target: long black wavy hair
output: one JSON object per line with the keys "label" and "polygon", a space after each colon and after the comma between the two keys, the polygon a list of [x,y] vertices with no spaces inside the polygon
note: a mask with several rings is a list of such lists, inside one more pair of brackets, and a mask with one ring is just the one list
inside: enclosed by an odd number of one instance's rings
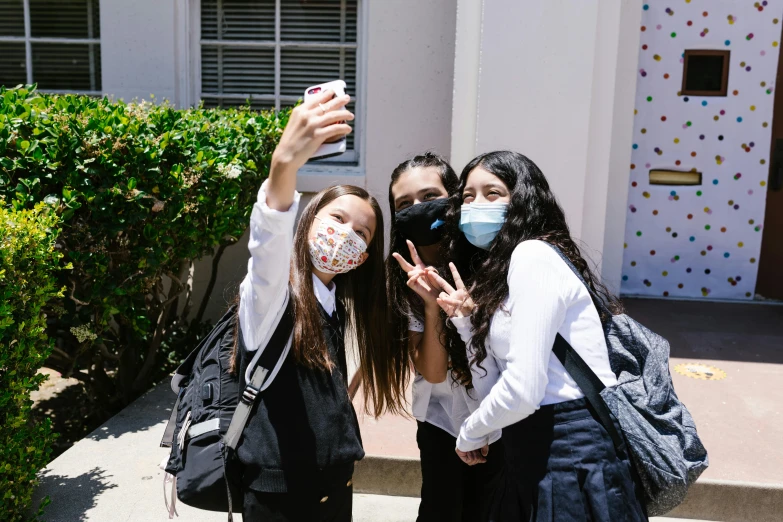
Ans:
{"label": "long black wavy hair", "polygon": [[[511,151],[497,151],[479,155],[464,168],[460,177],[459,193],[453,197],[447,217],[447,237],[448,258],[454,262],[464,280],[475,305],[471,318],[473,333],[471,343],[474,354],[469,364],[480,367],[487,354],[486,345],[492,317],[509,294],[507,278],[512,254],[517,245],[526,240],[541,240],[558,247],[580,272],[587,283],[604,303],[609,311],[616,314],[621,312],[620,302],[602,283],[590,268],[570,234],[565,215],[541,170],[527,156]],[[488,250],[482,250],[470,244],[458,228],[463,193],[469,175],[478,166],[499,178],[508,188],[511,196],[504,224]],[[449,329],[448,344],[455,346],[462,341],[453,329]]]}
{"label": "long black wavy hair", "polygon": [[[392,319],[391,331],[399,350],[409,354],[409,312],[423,322],[423,303],[420,297],[407,286],[407,275],[392,256],[394,252],[401,254],[408,262],[413,263],[405,239],[396,226],[394,197],[391,191],[402,174],[414,168],[434,167],[437,171],[442,184],[446,191],[451,202],[458,200],[461,192],[459,178],[448,162],[441,156],[433,152],[425,152],[400,163],[392,172],[388,193],[391,216],[390,245],[389,255],[386,260],[386,276],[388,301]],[[452,374],[455,380],[469,388],[471,384],[469,367],[464,344],[458,338],[448,350],[451,357]],[[441,240],[440,259],[447,260],[447,242]],[[437,266],[440,273],[448,273],[443,266]]]}

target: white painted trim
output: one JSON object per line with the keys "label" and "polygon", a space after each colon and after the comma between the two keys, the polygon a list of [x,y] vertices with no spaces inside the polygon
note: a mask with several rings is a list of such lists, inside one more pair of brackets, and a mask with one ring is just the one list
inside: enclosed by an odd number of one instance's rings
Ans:
{"label": "white painted trim", "polygon": [[189,0],[190,4],[190,30],[189,35],[190,39],[189,44],[190,74],[189,78],[190,84],[189,88],[190,98],[188,106],[195,106],[201,103],[200,93],[201,87],[201,48],[200,44],[201,34],[201,0]]}
{"label": "white painted trim", "polygon": [[174,18],[174,39],[175,85],[174,104],[180,108],[189,107],[192,103],[191,75],[190,68],[191,64],[190,55],[191,47],[190,43],[191,23],[190,8],[192,3],[188,0],[173,0]]}
{"label": "white painted trim", "polygon": [[484,0],[458,0],[457,14],[454,71],[450,162],[455,165],[458,171],[476,155],[480,72]]}
{"label": "white painted trim", "polygon": [[[96,74],[95,51],[94,45],[90,45],[88,49],[89,59],[90,81],[90,90],[95,91],[96,89]],[[93,0],[87,0],[88,32],[88,37],[93,40],[94,37],[93,3]]]}
{"label": "white painted trim", "polygon": [[[369,10],[365,4],[371,0],[357,0],[357,44],[359,45],[356,58],[357,70],[356,82],[358,91],[355,95],[357,99],[356,108],[358,116],[354,121],[354,145],[356,169],[364,177],[366,166],[366,136],[367,106],[368,90],[367,86],[368,54],[369,40],[368,36],[369,18]],[[363,182],[362,186],[366,186]]]}
{"label": "white painted trim", "polygon": [[96,38],[69,38],[47,37],[32,37],[26,38],[22,36],[0,36],[0,42],[13,42],[20,43],[24,42],[39,43],[75,44],[100,44],[101,40]]}
{"label": "white painted trim", "polygon": [[281,0],[275,0],[275,4],[274,49],[274,92],[275,110],[280,111],[281,75],[282,63],[281,38],[281,16],[282,4]]}
{"label": "white painted trim", "polygon": [[272,41],[264,41],[260,40],[256,41],[238,40],[219,40],[201,39],[199,43],[203,46],[214,47],[226,47],[224,46],[247,48],[266,48],[270,49],[278,47],[285,48],[325,49],[356,49],[359,45],[355,43],[323,42],[293,41],[282,41],[278,42]]}
{"label": "white painted trim", "polygon": [[31,34],[31,25],[29,0],[24,0],[23,5],[24,27],[25,37],[24,37],[26,57],[26,74],[27,84],[33,84],[33,78]]}
{"label": "white painted trim", "polygon": [[332,168],[326,167],[315,169],[304,167],[299,172],[297,176],[297,184],[296,189],[300,192],[304,193],[309,192],[318,192],[324,189],[335,185],[344,184],[353,185],[361,187],[366,187],[366,178],[363,173],[357,172],[353,175],[350,170],[343,168]]}
{"label": "white painted trim", "polygon": [[42,93],[53,94],[71,94],[93,96],[103,96],[103,91],[81,90],[73,90],[51,89],[39,89],[38,91]]}

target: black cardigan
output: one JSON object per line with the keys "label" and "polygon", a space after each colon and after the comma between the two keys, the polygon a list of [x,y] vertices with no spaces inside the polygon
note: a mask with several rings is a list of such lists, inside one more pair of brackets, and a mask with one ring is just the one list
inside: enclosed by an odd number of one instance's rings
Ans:
{"label": "black cardigan", "polygon": [[[243,488],[261,492],[281,493],[291,491],[310,490],[332,482],[351,480],[354,462],[364,457],[357,418],[347,390],[347,370],[344,340],[345,322],[345,310],[338,302],[335,317],[329,317],[319,304],[324,335],[330,358],[335,364],[332,372],[309,368],[296,363],[292,348],[272,384],[259,395],[237,449],[237,455],[243,469]],[[243,380],[248,366],[256,352],[247,351],[242,334],[238,334],[241,360],[239,377]]]}

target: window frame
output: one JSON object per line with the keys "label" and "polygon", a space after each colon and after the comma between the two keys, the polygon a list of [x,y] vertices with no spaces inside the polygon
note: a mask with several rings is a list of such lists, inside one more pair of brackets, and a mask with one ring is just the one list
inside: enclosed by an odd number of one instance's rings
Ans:
{"label": "window frame", "polygon": [[[33,37],[31,33],[30,0],[22,0],[24,13],[24,36],[0,36],[0,43],[25,43],[26,84],[35,84],[34,78],[32,50],[32,44],[36,43],[63,44],[67,45],[80,44],[94,44],[101,45],[101,38],[75,38],[53,37]],[[54,94],[78,94],[100,96],[104,93],[96,88],[96,71],[94,45],[89,45],[90,61],[90,78],[92,90],[46,89],[38,89],[42,92]],[[92,4],[101,0],[86,0],[88,8],[87,13],[88,32],[92,32],[96,22],[93,18]],[[96,20],[99,25],[100,20]]]}
{"label": "window frame", "polygon": [[[713,97],[726,97],[728,94],[728,86],[731,52],[730,50],[685,49],[683,56],[683,73],[682,78],[681,95],[686,96]],[[689,60],[693,56],[719,56],[723,58],[723,65],[721,81],[721,91],[706,91],[690,90],[686,89]]]}
{"label": "window frame", "polygon": [[280,95],[281,48],[312,48],[316,49],[337,48],[356,49],[356,93],[348,93],[356,98],[355,110],[357,114],[354,124],[354,149],[337,158],[308,162],[299,172],[297,183],[298,190],[308,192],[320,190],[336,183],[363,185],[365,172],[365,153],[366,145],[364,137],[366,105],[366,78],[367,52],[366,47],[367,11],[366,0],[357,0],[357,34],[355,43],[299,42],[280,42],[281,29],[280,22],[281,0],[275,1],[275,41],[259,41],[227,40],[225,44],[217,45],[257,48],[275,48],[275,95],[216,95],[207,93],[207,98],[201,91],[202,80],[201,69],[201,53],[202,45],[215,45],[215,40],[201,40],[201,0],[190,0],[187,33],[191,35],[189,51],[192,59],[188,60],[191,74],[190,105],[197,105],[204,99],[232,99],[275,101],[275,107],[279,109],[281,101],[295,101],[304,96],[294,96]]}

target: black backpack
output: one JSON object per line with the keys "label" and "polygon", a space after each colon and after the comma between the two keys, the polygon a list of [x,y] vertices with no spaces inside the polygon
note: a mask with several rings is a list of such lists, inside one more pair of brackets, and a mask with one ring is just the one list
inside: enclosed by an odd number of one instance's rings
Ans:
{"label": "black backpack", "polygon": [[171,451],[165,465],[164,496],[168,485],[171,485],[171,504],[166,500],[170,519],[176,513],[174,496],[187,505],[201,509],[228,513],[228,519],[232,520],[233,506],[242,506],[241,478],[235,451],[258,394],[268,375],[288,353],[293,325],[292,300],[289,299],[282,317],[269,341],[263,351],[254,370],[249,384],[244,385],[244,376],[237,371],[232,374],[230,370],[234,355],[235,335],[241,335],[238,325],[237,306],[232,306],[178,368],[173,376],[171,386],[178,396],[161,443],[161,447],[170,447]]}

